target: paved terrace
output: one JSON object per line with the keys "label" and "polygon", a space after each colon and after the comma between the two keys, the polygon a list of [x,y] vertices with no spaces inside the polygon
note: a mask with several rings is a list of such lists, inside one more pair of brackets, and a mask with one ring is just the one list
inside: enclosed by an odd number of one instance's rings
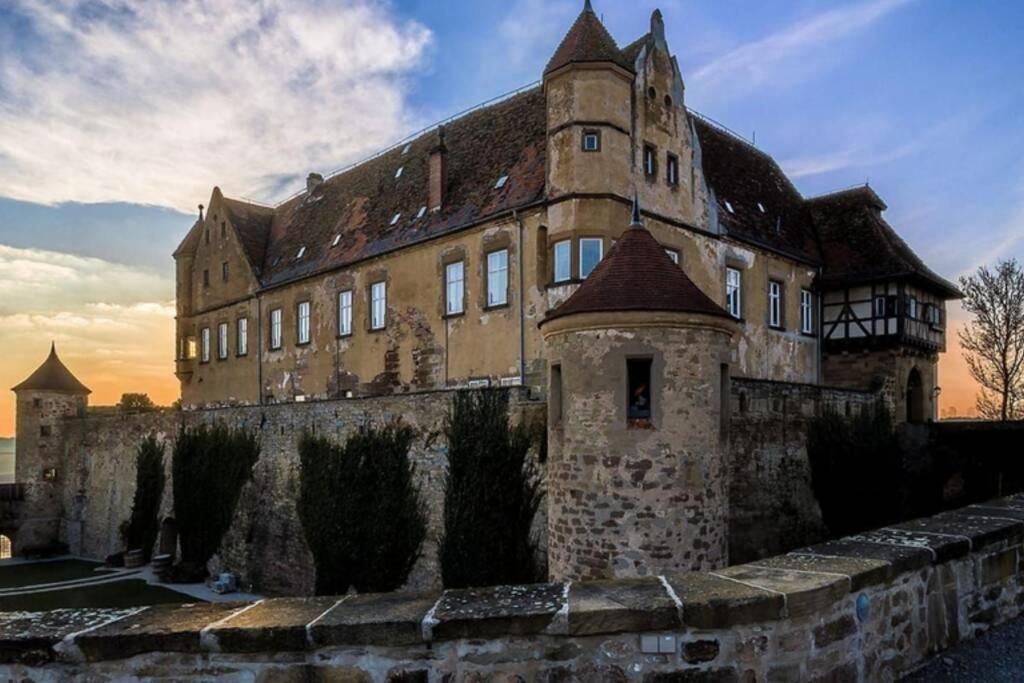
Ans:
{"label": "paved terrace", "polygon": [[600,582],[483,588],[422,595],[393,594],[269,599],[250,604],[221,603],[120,610],[72,610],[0,614],[0,674],[34,679],[85,676],[97,681],[161,675],[182,678],[235,674],[248,680],[457,681],[511,680],[724,681],[825,680],[892,680],[954,644],[969,639],[1022,612],[1021,544],[1024,539],[1024,496],[1013,496],[799,550],[774,558],[712,572]]}

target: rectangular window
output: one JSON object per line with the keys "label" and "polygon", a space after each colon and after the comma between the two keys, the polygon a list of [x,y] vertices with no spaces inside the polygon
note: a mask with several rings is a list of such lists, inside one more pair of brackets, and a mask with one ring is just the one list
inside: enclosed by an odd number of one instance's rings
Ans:
{"label": "rectangular window", "polygon": [[768,288],[768,322],[770,327],[777,328],[782,327],[782,286],[780,282],[776,281],[769,281]]}
{"label": "rectangular window", "polygon": [[352,334],[353,304],[353,294],[351,290],[346,290],[338,293],[338,336],[347,336]]}
{"label": "rectangular window", "polygon": [[655,176],[656,172],[656,149],[651,145],[646,145],[645,143],[643,150],[643,164],[645,176],[651,178]]}
{"label": "rectangular window", "polygon": [[909,318],[914,320],[918,319],[918,302],[916,297],[910,296],[908,302],[908,310],[907,314]]}
{"label": "rectangular window", "polygon": [[571,240],[564,240],[554,244],[553,250],[554,260],[554,283],[568,281],[571,277]]}
{"label": "rectangular window", "polygon": [[386,324],[386,282],[381,281],[371,285],[371,330],[379,330],[384,328]]}
{"label": "rectangular window", "polygon": [[210,277],[208,269],[204,269],[203,274],[203,287],[210,287]]}
{"label": "rectangular window", "polygon": [[228,262],[222,262],[222,281],[227,282],[229,278],[229,266]]}
{"label": "rectangular window", "polygon": [[813,331],[813,295],[809,290],[803,289],[801,291],[801,332],[805,334],[811,334]]}
{"label": "rectangular window", "polygon": [[283,313],[282,309],[278,308],[270,311],[270,350],[279,350],[282,346],[282,323]]}
{"label": "rectangular window", "polygon": [[679,161],[676,155],[669,153],[667,156],[667,165],[666,169],[667,175],[667,181],[669,185],[674,186],[679,185]]}
{"label": "rectangular window", "polygon": [[595,152],[600,150],[600,131],[588,130],[583,132],[582,143],[582,150],[588,152]]}
{"label": "rectangular window", "polygon": [[560,364],[552,364],[550,370],[551,375],[550,379],[549,398],[549,421],[552,425],[556,425],[560,423],[562,419],[563,404],[562,387],[562,372]]}
{"label": "rectangular window", "polygon": [[580,278],[585,279],[599,263],[603,257],[603,240],[599,238],[582,238],[579,242],[579,258]]}
{"label": "rectangular window", "polygon": [[308,344],[311,339],[311,305],[309,301],[298,303],[297,310],[297,343],[301,345]]}
{"label": "rectangular window", "polygon": [[487,302],[488,306],[505,305],[508,301],[508,250],[500,250],[487,254],[487,279],[488,295]]}
{"label": "rectangular window", "polygon": [[652,413],[651,373],[652,359],[648,358],[633,358],[627,360],[628,396],[627,417],[631,426],[649,426]]}
{"label": "rectangular window", "polygon": [[457,262],[448,264],[445,269],[446,309],[446,315],[456,315],[464,312],[464,264],[461,260]]}
{"label": "rectangular window", "polygon": [[727,307],[729,314],[733,317],[738,319],[742,317],[741,300],[742,295],[741,278],[741,271],[734,268],[726,268],[726,291]]}
{"label": "rectangular window", "polygon": [[874,299],[874,317],[878,318],[882,318],[886,317],[886,296],[876,296]]}
{"label": "rectangular window", "polygon": [[228,325],[226,322],[218,323],[217,334],[217,341],[218,345],[217,350],[218,359],[223,360],[228,357]]}
{"label": "rectangular window", "polygon": [[190,336],[186,338],[186,342],[185,346],[186,350],[186,359],[192,360],[196,358],[197,352],[197,344],[196,340],[194,336]]}
{"label": "rectangular window", "polygon": [[238,318],[236,325],[236,350],[238,356],[246,356],[248,352],[248,318]]}
{"label": "rectangular window", "polygon": [[210,355],[211,351],[210,346],[210,328],[202,328],[201,333],[201,362],[206,363],[210,361]]}
{"label": "rectangular window", "polygon": [[665,249],[666,253],[672,262],[677,265],[679,264],[679,252],[673,249]]}

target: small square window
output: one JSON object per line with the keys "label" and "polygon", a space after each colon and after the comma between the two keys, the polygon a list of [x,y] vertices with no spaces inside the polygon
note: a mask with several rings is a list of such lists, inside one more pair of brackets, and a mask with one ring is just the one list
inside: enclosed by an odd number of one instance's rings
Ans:
{"label": "small square window", "polygon": [[582,150],[588,152],[596,152],[600,150],[600,145],[601,139],[599,131],[591,130],[584,131],[582,139]]}
{"label": "small square window", "polygon": [[506,184],[508,180],[508,175],[502,175],[497,181],[494,187],[495,189],[499,189],[503,188]]}
{"label": "small square window", "polygon": [[52,429],[50,425],[40,425],[40,437],[49,437],[52,433]]}

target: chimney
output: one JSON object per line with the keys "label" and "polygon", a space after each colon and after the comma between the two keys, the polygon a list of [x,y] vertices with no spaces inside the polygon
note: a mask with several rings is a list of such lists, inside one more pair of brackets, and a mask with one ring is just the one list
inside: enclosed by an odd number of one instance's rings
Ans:
{"label": "chimney", "polygon": [[318,173],[310,173],[307,177],[307,193],[312,193],[324,180],[322,175]]}
{"label": "chimney", "polygon": [[430,151],[429,166],[429,207],[431,211],[439,211],[442,207],[447,187],[447,149],[445,143],[445,134],[444,127],[440,126],[438,130],[438,144]]}

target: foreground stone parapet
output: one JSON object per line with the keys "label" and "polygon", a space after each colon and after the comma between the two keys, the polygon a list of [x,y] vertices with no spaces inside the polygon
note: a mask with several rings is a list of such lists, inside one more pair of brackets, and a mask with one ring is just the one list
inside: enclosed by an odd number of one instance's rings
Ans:
{"label": "foreground stone parapet", "polygon": [[711,572],[584,583],[560,583],[453,590],[438,594],[369,594],[332,597],[270,599],[248,604],[239,603],[161,606],[123,610],[58,610],[53,612],[0,614],[0,673],[10,679],[86,679],[98,681],[156,677],[185,679],[233,676],[260,681],[319,680],[474,683],[492,680],[557,681],[658,681],[891,680],[936,652],[1021,613],[1024,528],[1024,497],[1015,496],[802,549],[785,555]]}

